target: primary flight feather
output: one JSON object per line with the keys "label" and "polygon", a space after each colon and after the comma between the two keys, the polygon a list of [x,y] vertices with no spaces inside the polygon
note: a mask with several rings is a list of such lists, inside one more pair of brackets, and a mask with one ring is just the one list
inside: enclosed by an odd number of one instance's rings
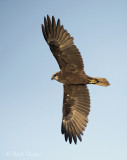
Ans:
{"label": "primary flight feather", "polygon": [[110,85],[108,81],[104,78],[97,78],[88,76],[84,71],[84,66],[82,58],[80,53],[78,49],[74,44],[73,40],[75,40],[70,35],[67,30],[64,29],[63,25],[60,24],[60,20],[58,19],[56,24],[56,22],[54,16],[52,16],[52,21],[48,15],[47,14],[47,19],[45,16],[44,19],[44,26],[42,23],[42,31],[45,39],[48,44],[53,55],[58,63],[60,68],[60,72],[53,74],[52,79],[54,79],[62,83],[63,83],[64,88],[63,109],[63,115],[62,120],[61,131],[65,136],[65,138],[66,142],[69,138],[69,142],[72,143],[72,138],[74,141],[76,145],[77,141],[77,136],[81,142],[81,136],[86,127],[88,122],[88,118],[87,118],[90,111],[90,100],[89,91],[87,87],[87,84],[94,84],[102,86],[108,86]]}

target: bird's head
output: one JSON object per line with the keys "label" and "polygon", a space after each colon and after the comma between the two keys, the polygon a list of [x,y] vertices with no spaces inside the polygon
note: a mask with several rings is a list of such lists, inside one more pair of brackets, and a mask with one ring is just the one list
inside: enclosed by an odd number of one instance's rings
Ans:
{"label": "bird's head", "polygon": [[58,81],[59,79],[58,72],[56,72],[56,73],[52,75],[51,80],[55,79],[56,80]]}

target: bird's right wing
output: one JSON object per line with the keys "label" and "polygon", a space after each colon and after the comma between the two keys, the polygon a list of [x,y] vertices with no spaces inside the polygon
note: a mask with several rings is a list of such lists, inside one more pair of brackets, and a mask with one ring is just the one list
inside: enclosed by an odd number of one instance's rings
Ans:
{"label": "bird's right wing", "polygon": [[44,16],[44,26],[42,23],[42,30],[44,37],[50,48],[59,65],[60,69],[71,71],[78,70],[84,70],[84,67],[82,58],[79,51],[75,45],[74,45],[73,41],[73,37],[71,37],[69,33],[64,29],[63,24],[61,27],[60,22],[59,18],[56,25],[54,15],[52,18],[52,22],[50,19],[48,15],[47,16],[47,20]]}
{"label": "bird's right wing", "polygon": [[82,138],[81,140],[81,133],[83,136],[83,131],[87,125],[88,121],[88,119],[87,117],[90,111],[90,100],[89,91],[86,85],[64,85],[64,92],[63,109],[63,114],[61,131],[65,136],[65,138],[66,142],[69,137],[69,139],[70,144],[72,141],[72,137],[76,145],[77,141],[77,136],[81,142]]}

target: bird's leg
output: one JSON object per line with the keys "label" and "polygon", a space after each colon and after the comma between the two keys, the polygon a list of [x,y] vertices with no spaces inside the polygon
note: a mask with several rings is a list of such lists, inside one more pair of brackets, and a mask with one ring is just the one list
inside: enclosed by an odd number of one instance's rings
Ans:
{"label": "bird's leg", "polygon": [[89,84],[94,84],[98,83],[98,80],[96,79],[89,79]]}

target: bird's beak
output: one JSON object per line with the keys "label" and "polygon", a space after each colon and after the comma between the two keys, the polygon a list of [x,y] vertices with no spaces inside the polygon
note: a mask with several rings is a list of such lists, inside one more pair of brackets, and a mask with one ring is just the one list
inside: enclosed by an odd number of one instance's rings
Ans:
{"label": "bird's beak", "polygon": [[53,80],[54,79],[52,75],[51,80]]}

